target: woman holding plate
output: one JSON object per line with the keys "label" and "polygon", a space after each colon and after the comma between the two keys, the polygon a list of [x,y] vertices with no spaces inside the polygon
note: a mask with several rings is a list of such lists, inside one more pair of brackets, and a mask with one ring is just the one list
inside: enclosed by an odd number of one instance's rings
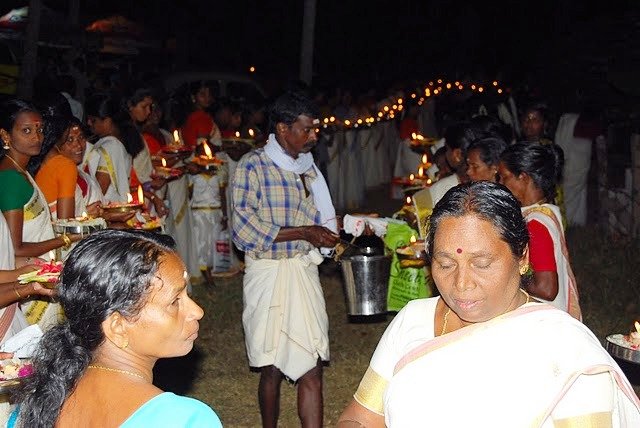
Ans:
{"label": "woman holding plate", "polygon": [[199,401],[163,391],[153,385],[153,367],[158,359],[182,356],[190,352],[198,335],[199,323],[204,311],[186,294],[188,275],[170,237],[146,232],[103,230],[90,235],[74,248],[66,261],[59,285],[59,297],[67,318],[64,322],[44,334],[33,359],[35,373],[25,384],[18,397],[19,407],[18,425],[32,428],[60,426],[180,427],[221,427],[219,419],[210,407]]}
{"label": "woman holding plate", "polygon": [[[31,176],[25,169],[30,159],[40,152],[42,141],[42,117],[33,106],[24,101],[15,99],[7,101],[0,106],[0,135],[3,145],[0,151],[0,186],[3,190],[0,194],[0,209],[8,225],[15,255],[29,257],[40,256],[60,247],[68,249],[74,241],[81,239],[80,235],[63,235],[55,237],[51,221],[51,216],[45,197]],[[42,300],[31,300],[24,304],[22,308],[30,324],[39,324],[44,331],[59,320],[58,305]]]}
{"label": "woman holding plate", "polygon": [[565,312],[535,300],[524,290],[529,257],[529,234],[517,200],[504,186],[486,181],[456,186],[447,192],[435,207],[430,222],[427,244],[433,278],[441,297],[411,301],[393,320],[382,337],[353,399],[341,416],[338,426],[392,427],[397,426],[472,427],[553,427],[586,426],[609,427],[640,426],[640,402],[624,374],[588,328]]}

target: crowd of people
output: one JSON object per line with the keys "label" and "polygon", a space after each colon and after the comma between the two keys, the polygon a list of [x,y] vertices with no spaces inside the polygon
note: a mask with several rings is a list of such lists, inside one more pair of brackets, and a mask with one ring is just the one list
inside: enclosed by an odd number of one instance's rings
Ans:
{"label": "crowd of people", "polygon": [[[285,92],[267,108],[218,100],[204,82],[190,85],[183,111],[164,119],[165,102],[158,92],[141,84],[88,94],[83,102],[70,103],[68,91],[50,93],[32,103],[14,98],[0,106],[0,251],[1,343],[33,323],[45,331],[33,359],[35,371],[15,396],[18,407],[0,401],[0,411],[10,423],[25,427],[82,425],[89,420],[100,426],[221,426],[218,416],[204,403],[162,391],[153,385],[152,369],[159,358],[186,355],[194,345],[203,311],[188,295],[191,284],[214,284],[218,274],[243,274],[243,325],[249,366],[260,371],[258,395],[263,427],[278,426],[281,382],[285,380],[296,383],[301,426],[318,427],[323,423],[323,366],[330,360],[328,322],[318,268],[342,237],[340,212],[361,205],[365,188],[390,182],[392,176],[414,171],[424,160],[410,145],[416,133],[443,140],[443,148],[425,152],[438,171],[420,193],[428,196],[427,247],[438,297],[413,301],[397,314],[382,338],[354,398],[341,417],[340,426],[404,426],[422,423],[451,426],[632,426],[640,422],[640,404],[623,373],[581,321],[577,287],[564,237],[565,226],[586,223],[586,148],[601,132],[592,117],[569,113],[561,118],[553,139],[547,106],[534,103],[520,114],[500,104],[501,119],[482,114],[437,125],[437,103],[411,101],[410,91],[390,91],[387,97],[361,96],[355,104],[349,91],[330,99],[302,90]],[[57,289],[18,281],[18,275],[37,269],[36,260],[56,250],[65,261]],[[114,204],[126,204],[138,188],[145,212],[163,221],[163,233],[131,230],[139,214],[105,209]],[[110,228],[90,235],[54,234],[53,223],[59,219],[103,217]],[[398,114],[362,127],[350,127],[351,121],[371,117],[388,104],[406,99]],[[463,387],[474,397],[462,413],[451,400]],[[157,175],[161,167],[177,171],[176,175]],[[127,400],[120,399],[122,389],[129,391]],[[424,401],[434,404],[424,413]]]}

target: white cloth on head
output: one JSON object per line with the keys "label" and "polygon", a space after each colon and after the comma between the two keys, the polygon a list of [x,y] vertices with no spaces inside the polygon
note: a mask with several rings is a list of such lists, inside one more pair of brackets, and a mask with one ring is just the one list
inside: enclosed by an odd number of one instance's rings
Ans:
{"label": "white cloth on head", "polygon": [[[313,168],[317,175],[316,179],[311,183],[311,191],[314,201],[316,207],[320,213],[322,225],[337,234],[337,223],[335,209],[332,202],[330,192],[324,177],[319,169],[315,164],[311,153],[300,153],[296,160],[288,155],[277,141],[274,134],[269,134],[268,141],[264,148],[266,155],[279,167],[287,171],[301,175]],[[321,252],[325,255],[330,254],[331,249],[322,247]]]}
{"label": "white cloth on head", "polygon": [[307,254],[285,259],[253,259],[247,255],[243,289],[244,308],[243,313],[243,322],[247,352],[250,366],[255,367],[275,366],[287,377],[295,381],[317,365],[318,359],[329,361],[328,319],[317,267],[323,260],[319,252],[314,248]]}

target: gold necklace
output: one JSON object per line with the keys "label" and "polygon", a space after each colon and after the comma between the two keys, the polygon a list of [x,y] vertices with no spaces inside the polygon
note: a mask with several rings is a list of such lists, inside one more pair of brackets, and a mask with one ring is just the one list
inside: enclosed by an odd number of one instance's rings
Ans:
{"label": "gold necklace", "polygon": [[440,333],[440,336],[444,335],[446,331],[448,319],[448,317],[451,311],[451,308],[448,308],[444,316],[443,326]]}
{"label": "gold necklace", "polygon": [[[443,325],[442,330],[441,328],[440,336],[444,335],[446,331],[448,321],[448,317],[451,311],[451,308],[448,308],[444,316]],[[524,304],[526,304],[530,302],[530,294],[523,289],[520,289],[521,292],[525,294],[526,298],[526,300]]]}
{"label": "gold necklace", "polygon": [[124,374],[137,377],[146,381],[149,382],[149,379],[142,375],[141,374],[125,370],[119,369],[98,365],[88,365],[87,367],[91,369],[95,369]]}
{"label": "gold necklace", "polygon": [[5,156],[17,167],[19,171],[26,175],[27,175],[27,172],[8,154]]}

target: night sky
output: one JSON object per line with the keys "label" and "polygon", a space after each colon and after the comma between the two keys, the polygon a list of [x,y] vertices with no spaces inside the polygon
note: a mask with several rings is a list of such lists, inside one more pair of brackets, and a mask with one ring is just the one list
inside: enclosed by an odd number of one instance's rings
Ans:
{"label": "night sky", "polygon": [[[534,2],[519,2],[511,0],[487,0],[482,2],[434,0],[365,1],[317,0],[314,67],[314,82],[324,84],[342,83],[356,86],[360,82],[389,82],[399,79],[419,78],[444,73],[476,77],[517,79],[540,70],[542,65],[572,56],[574,42],[585,46],[584,38],[574,41],[579,33],[598,40],[599,34],[590,34],[589,28],[610,24],[639,9],[635,0],[584,1],[560,0],[541,0]],[[221,70],[244,71],[253,64],[263,76],[296,77],[298,69],[303,0],[270,1],[140,0],[82,0],[80,13],[82,24],[114,14],[120,14],[144,24],[160,40],[175,37],[189,46],[188,60],[178,68],[205,68]],[[45,5],[65,13],[68,0],[44,0]],[[26,2],[3,1],[2,12]]]}

